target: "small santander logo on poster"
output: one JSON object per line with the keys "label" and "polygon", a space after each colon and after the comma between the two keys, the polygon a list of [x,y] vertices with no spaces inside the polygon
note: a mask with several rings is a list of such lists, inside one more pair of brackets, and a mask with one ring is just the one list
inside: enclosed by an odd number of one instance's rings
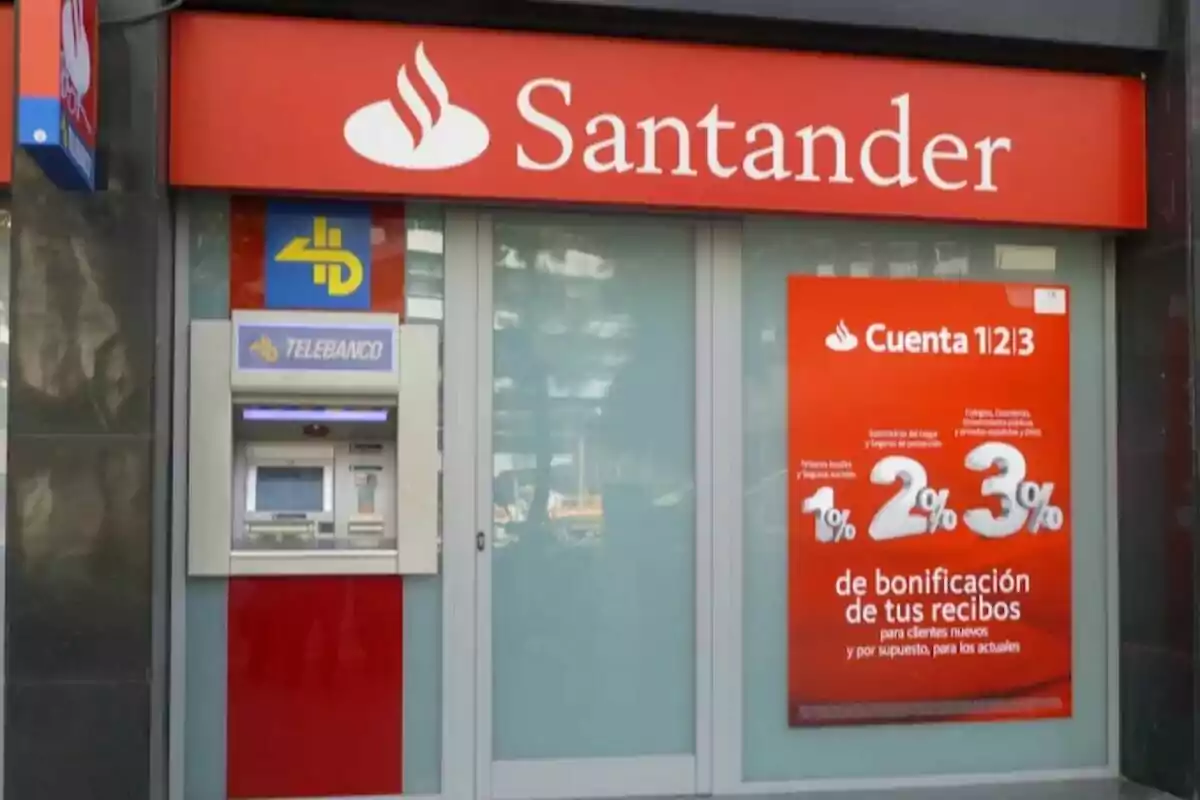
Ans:
{"label": "small santander logo on poster", "polygon": [[[795,276],[788,283],[788,713],[791,726],[809,726],[1062,717],[1072,714],[1071,511],[1069,294],[1066,286]],[[855,329],[836,312],[853,308]]]}
{"label": "small santander logo on poster", "polygon": [[484,153],[490,141],[490,133],[484,122],[474,113],[453,103],[446,83],[427,55],[422,41],[416,46],[413,61],[417,80],[410,75],[408,64],[400,66],[397,76],[395,98],[381,99],[358,109],[346,120],[343,133],[346,142],[355,153],[376,164],[406,170],[445,170],[471,162]]}
{"label": "small santander logo on poster", "polygon": [[834,331],[825,337],[825,345],[831,350],[837,352],[848,352],[855,349],[858,345],[858,339],[848,328],[843,320],[840,319]]}

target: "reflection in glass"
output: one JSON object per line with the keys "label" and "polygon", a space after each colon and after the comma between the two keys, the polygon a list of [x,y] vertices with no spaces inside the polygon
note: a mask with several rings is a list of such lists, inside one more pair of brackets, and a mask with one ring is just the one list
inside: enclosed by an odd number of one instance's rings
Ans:
{"label": "reflection in glass", "polygon": [[494,480],[493,618],[494,752],[496,759],[605,757],[689,753],[694,750],[694,486],[694,232],[687,224],[588,217],[515,214],[501,217],[495,225],[493,436]]}
{"label": "reflection in glass", "polygon": [[935,261],[933,271],[935,276],[944,277],[954,277],[967,275],[969,271],[969,248],[964,242],[948,241],[939,241],[934,245]]}
{"label": "reflection in glass", "polygon": [[853,242],[846,245],[848,268],[848,274],[853,277],[869,277],[873,272],[875,259],[873,243],[869,242]]}
{"label": "reflection in glass", "polygon": [[914,278],[919,276],[919,244],[914,241],[892,241],[887,243],[888,273],[890,277],[899,278]]}

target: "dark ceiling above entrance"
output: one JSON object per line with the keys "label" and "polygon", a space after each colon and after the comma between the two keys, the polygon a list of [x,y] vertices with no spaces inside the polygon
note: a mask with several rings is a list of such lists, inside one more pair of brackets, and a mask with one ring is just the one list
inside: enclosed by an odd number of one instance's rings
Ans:
{"label": "dark ceiling above entrance", "polygon": [[898,29],[1016,39],[1033,39],[1081,45],[1147,50],[1160,49],[1164,0],[1000,0],[993,2],[974,0],[755,0],[541,0],[545,2],[752,17],[812,23]]}

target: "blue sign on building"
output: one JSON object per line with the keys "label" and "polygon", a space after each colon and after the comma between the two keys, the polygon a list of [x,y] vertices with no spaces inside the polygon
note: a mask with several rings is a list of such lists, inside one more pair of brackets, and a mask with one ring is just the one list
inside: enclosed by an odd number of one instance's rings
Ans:
{"label": "blue sign on building", "polygon": [[391,326],[278,324],[246,323],[237,326],[237,365],[239,369],[280,371],[303,370],[351,371],[356,372],[392,372],[395,367],[394,330]]}
{"label": "blue sign on building", "polygon": [[265,229],[266,251],[264,305],[269,309],[369,310],[371,305],[371,218],[369,205],[348,203],[318,203],[302,201],[272,201],[267,206]]}

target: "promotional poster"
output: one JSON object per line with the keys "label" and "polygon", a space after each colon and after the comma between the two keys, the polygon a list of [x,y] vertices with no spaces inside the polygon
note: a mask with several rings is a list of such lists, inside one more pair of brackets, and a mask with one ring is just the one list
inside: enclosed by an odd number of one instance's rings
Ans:
{"label": "promotional poster", "polygon": [[1072,714],[1072,676],[1069,290],[1061,285],[793,276],[788,284],[789,350],[789,722],[792,727],[1066,717]]}

